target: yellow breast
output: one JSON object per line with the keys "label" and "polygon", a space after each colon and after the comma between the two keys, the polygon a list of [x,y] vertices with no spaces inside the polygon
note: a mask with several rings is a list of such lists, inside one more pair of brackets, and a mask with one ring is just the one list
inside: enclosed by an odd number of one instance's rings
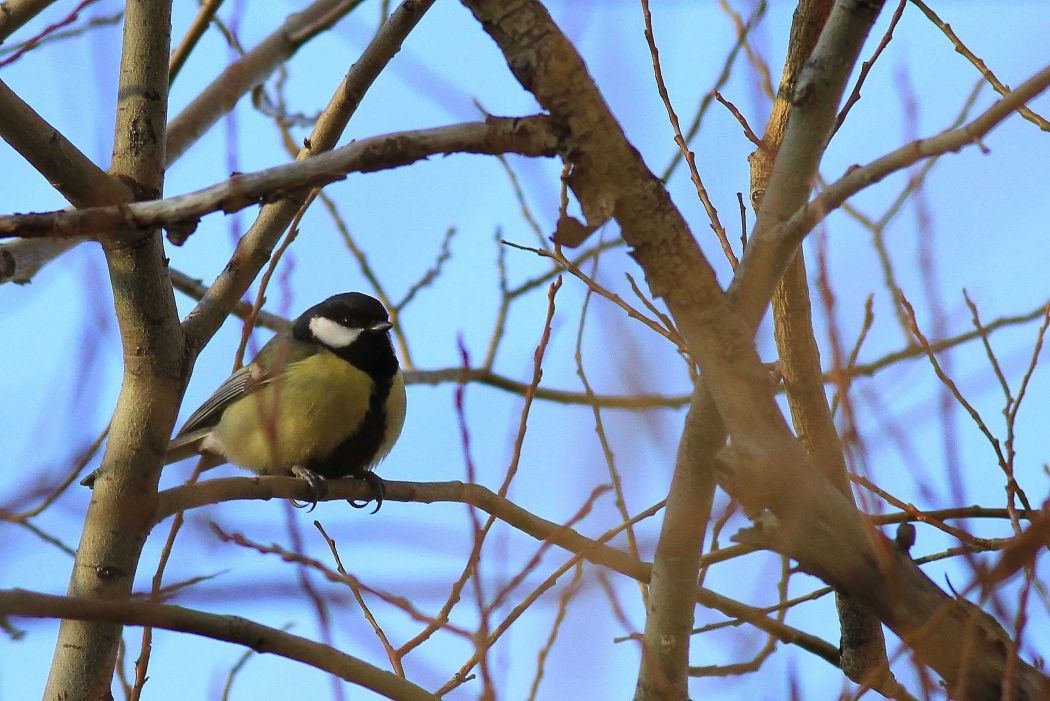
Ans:
{"label": "yellow breast", "polygon": [[233,463],[261,474],[286,474],[291,467],[325,457],[361,423],[368,408],[373,382],[367,374],[329,352],[322,351],[304,360],[290,365],[285,372],[263,388],[226,408],[214,432],[226,458]]}

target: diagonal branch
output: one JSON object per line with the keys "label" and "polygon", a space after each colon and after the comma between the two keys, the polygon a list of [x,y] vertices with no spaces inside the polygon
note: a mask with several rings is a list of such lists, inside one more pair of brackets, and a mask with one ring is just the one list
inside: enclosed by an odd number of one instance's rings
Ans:
{"label": "diagonal branch", "polygon": [[280,27],[247,53],[228,66],[177,115],[168,123],[166,164],[171,165],[224,115],[230,111],[243,96],[267,79],[278,66],[288,60],[307,42],[325,30],[360,4],[363,0],[316,0],[311,5],[290,15]]}
{"label": "diagonal branch", "polygon": [[973,120],[960,127],[944,131],[931,137],[907,144],[866,165],[853,168],[773,229],[766,232],[768,249],[762,253],[763,261],[754,265],[775,269],[777,256],[796,248],[810,231],[854,194],[894,173],[905,169],[924,159],[959,150],[969,145],[976,145],[983,148],[982,139],[1020,107],[1050,87],[1050,66],[1046,66]]}
{"label": "diagonal branch", "polygon": [[[210,287],[208,292],[184,322],[184,329],[194,347],[199,349],[209,340],[247,289],[269,257],[276,243],[304,203],[310,190],[306,187],[264,206],[252,226],[239,241],[230,262]],[[403,41],[433,4],[434,0],[404,0],[379,29],[356,63],[351,66],[321,114],[296,159],[304,160],[334,148],[365,93],[379,74],[400,50]]]}
{"label": "diagonal branch", "polygon": [[54,0],[6,0],[0,4],[0,43],[7,39],[11,34],[56,1]]}
{"label": "diagonal branch", "polygon": [[[166,162],[169,166],[220,118],[234,107],[240,97],[265,80],[279,64],[287,60],[303,45],[358,5],[362,0],[316,0],[313,4],[289,16],[280,28],[235,62],[228,66],[205,90],[167,125]],[[67,250],[80,243],[82,238],[59,242],[32,240],[11,242],[0,247],[0,283],[11,281],[21,283],[29,282],[39,269]],[[49,183],[65,183],[68,178],[71,188],[92,180],[81,167],[68,170],[50,170]],[[3,36],[5,13],[10,7],[16,17],[22,17],[32,6],[49,4],[38,0],[13,3],[9,0],[0,7],[0,40]],[[62,135],[45,124],[31,127],[50,139],[53,134],[62,152],[67,152]],[[16,117],[9,103],[0,105],[0,135],[7,139],[4,129],[4,116]],[[131,198],[84,200],[78,206],[111,204]],[[32,126],[35,122],[18,119],[15,123],[20,129]],[[44,150],[38,150],[38,158],[48,157]]]}
{"label": "diagonal branch", "polygon": [[0,136],[45,177],[48,182],[76,207],[122,203],[131,200],[130,190],[122,183],[97,166],[54,127],[22,100],[4,83],[0,80]]}

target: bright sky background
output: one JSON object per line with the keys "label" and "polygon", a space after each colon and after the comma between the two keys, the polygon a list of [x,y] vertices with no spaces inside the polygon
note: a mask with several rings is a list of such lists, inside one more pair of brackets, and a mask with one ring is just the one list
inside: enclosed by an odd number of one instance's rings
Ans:
{"label": "bright sky background", "polygon": [[[1049,138],[1016,115],[985,139],[989,154],[972,147],[943,158],[914,200],[890,223],[885,235],[898,278],[930,337],[971,330],[963,287],[987,321],[1032,311],[1047,302]],[[495,237],[536,246],[503,168],[494,158],[456,155],[381,174],[357,175],[328,189],[394,300],[434,265],[445,230],[455,226],[452,254],[440,278],[409,306],[402,319],[419,370],[456,366],[460,336],[477,364],[484,358],[499,298]],[[205,508],[190,514],[166,581],[219,574],[178,596],[176,604],[242,616],[316,639],[315,615],[291,567],[216,540],[207,523],[292,548],[288,519],[296,521],[310,555],[331,561],[311,520],[323,521],[353,575],[433,611],[439,607],[472,545],[466,506],[387,503],[376,517],[332,501],[309,515],[280,503],[245,503]],[[103,257],[94,245],[84,245],[46,269],[29,285],[0,288],[0,417],[6,451],[0,466],[0,506],[6,506],[28,479],[54,484],[107,423],[120,387],[120,351]],[[958,407],[945,422],[939,386],[927,361],[899,363],[877,379],[858,379],[852,395],[864,443],[862,472],[922,509],[962,505],[1004,506],[1002,480],[991,447]],[[494,44],[459,3],[440,0],[369,93],[342,140],[479,119],[475,98],[489,113],[512,116],[536,113],[536,103],[513,79]],[[950,126],[980,76],[911,5],[820,168],[830,180],[907,142]],[[663,171],[676,149],[656,90],[637,1],[550,2],[553,16],[574,40],[624,129],[654,171]],[[118,23],[42,48],[0,71],[0,78],[104,168],[109,164],[120,39]],[[591,566],[549,660],[538,699],[622,699],[632,694],[639,650],[633,642],[611,642],[644,626],[637,585],[610,573],[629,626],[617,620]],[[564,523],[608,476],[589,407],[536,403],[511,499],[542,517]],[[874,293],[875,325],[859,356],[866,363],[905,346],[868,232],[840,212],[808,242],[810,278],[825,254],[837,332],[848,349],[860,330],[865,297]],[[597,393],[688,392],[687,368],[665,342],[603,301],[592,300],[583,336],[584,368]],[[717,2],[652,1],[655,30],[670,94],[684,124],[713,85],[736,36]],[[1007,85],[1016,85],[1045,65],[1050,12],[1041,2],[984,3],[957,0],[936,3],[943,18]],[[271,122],[244,101],[169,170],[166,193],[179,194],[287,161]],[[268,309],[290,317],[332,293],[368,287],[323,207],[314,205],[269,294]],[[409,388],[409,413],[402,440],[380,470],[387,479],[433,481],[466,479],[451,386]],[[684,410],[645,412],[604,411],[602,415],[633,514],[665,496]],[[376,28],[380,4],[371,0],[299,53],[290,65],[286,97],[293,112],[317,113]],[[148,699],[215,698],[242,649],[163,631],[155,635]],[[693,698],[781,699],[797,684],[800,699],[835,699],[843,689],[838,671],[798,650],[783,646],[757,674],[692,681]],[[732,115],[712,104],[693,147],[706,186],[732,238],[739,238],[737,192],[747,192],[749,145]],[[473,385],[467,389],[467,413],[479,483],[497,488],[511,456],[522,398]],[[71,557],[23,529],[0,522],[0,585],[64,594]],[[566,578],[491,653],[502,699],[525,699]],[[1048,496],[1050,376],[1044,366],[1033,375],[1017,426],[1017,477],[1036,506]],[[44,686],[58,624],[14,619],[28,635],[17,643],[0,637],[0,701],[35,698]],[[236,678],[232,699],[331,698],[326,676],[272,656],[256,656]],[[167,247],[172,267],[208,282],[223,269],[236,235],[253,222],[254,208],[233,216],[210,215],[183,248]],[[580,391],[574,353],[585,287],[570,277],[561,290],[542,385]],[[527,382],[546,304],[543,287],[514,305],[495,369]],[[62,208],[66,204],[12,149],[0,142],[0,209],[5,213]],[[946,355],[953,375],[997,435],[1003,435],[1002,396],[983,349],[974,344]],[[779,560],[761,555],[710,570],[705,586],[756,605],[775,602]],[[313,577],[315,587],[333,597],[338,648],[386,668],[381,648],[346,591]],[[559,162],[509,158],[532,212],[548,235],[557,216]],[[185,418],[229,372],[241,325],[230,321],[200,356],[181,415]],[[219,32],[210,30],[173,87],[170,112],[174,116],[233,56]],[[235,24],[242,44],[252,48],[300,4],[227,0],[220,16]],[[433,690],[467,659],[468,647],[445,635],[407,658],[409,678]],[[489,541],[483,574],[489,593],[520,570],[536,547],[531,539],[503,527]],[[733,628],[694,638],[693,663],[706,665],[748,660],[765,640],[755,630]],[[669,189],[725,284],[731,276],[684,168],[677,170]],[[794,2],[775,0],[751,40],[778,80]],[[75,487],[35,524],[74,548],[90,492]],[[997,332],[991,339],[1015,390],[1030,359],[1036,322]],[[742,55],[723,92],[760,132],[769,107]],[[829,598],[792,610],[786,622],[838,642]],[[1050,651],[1047,604],[1034,593],[1024,645],[1029,661]],[[642,275],[621,247],[603,256],[598,279],[634,302],[622,272]],[[872,187],[853,202],[877,219],[907,181],[903,173]],[[505,254],[512,285],[546,271],[542,260],[510,249]],[[608,494],[578,529],[593,537],[619,522]],[[142,559],[137,589],[147,588],[168,523],[155,528]],[[971,581],[966,565],[955,562],[928,569],[935,581],[962,589]],[[377,604],[388,634],[402,642],[419,626]],[[921,525],[914,555],[938,552],[957,543]],[[63,1],[11,38],[19,42],[65,15],[72,3]],[[512,603],[566,559],[554,548]],[[652,518],[638,530],[644,559],[651,559],[660,522]],[[814,296],[819,338],[829,367],[827,308]],[[197,3],[176,2],[173,36],[184,33]],[[862,55],[870,56],[897,4],[890,1]],[[982,537],[1010,535],[1006,523],[968,523]],[[189,463],[165,470],[161,488],[175,486],[189,474]],[[83,17],[111,17],[122,3],[100,0]],[[792,596],[821,586],[812,577],[794,576]],[[893,659],[908,688],[916,689],[904,654]],[[775,359],[768,327],[758,336],[763,358]],[[480,685],[468,682],[448,698],[475,699]],[[993,90],[983,87],[972,114],[992,104]],[[722,619],[721,614],[697,609],[697,625]],[[458,623],[472,625],[470,600],[463,600]],[[1017,588],[1004,588],[1003,605],[1014,612]],[[746,522],[738,516],[726,528],[720,544]],[[136,656],[140,631],[130,628],[125,636]],[[953,473],[965,487],[958,499],[949,490]],[[1050,95],[1030,105],[1050,115]],[[735,9],[749,15],[750,2],[733,1]],[[177,293],[181,313],[194,302]],[[372,698],[351,687],[346,698]]]}

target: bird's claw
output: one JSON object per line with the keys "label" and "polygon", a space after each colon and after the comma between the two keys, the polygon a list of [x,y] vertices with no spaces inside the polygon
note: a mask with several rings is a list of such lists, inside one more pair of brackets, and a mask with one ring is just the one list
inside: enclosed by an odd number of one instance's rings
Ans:
{"label": "bird's claw", "polygon": [[308,513],[313,511],[316,506],[318,501],[327,495],[328,490],[328,486],[325,478],[309,469],[301,466],[293,466],[290,471],[292,475],[306,482],[310,490],[311,500],[301,503],[292,498],[293,505],[297,508],[302,508],[309,505]]}
{"label": "bird's claw", "polygon": [[362,480],[372,489],[373,497],[364,501],[352,500],[347,500],[350,505],[354,508],[365,508],[373,499],[376,503],[376,508],[370,513],[374,514],[378,512],[384,500],[385,494],[385,484],[382,478],[370,471],[366,471],[362,475],[353,475]]}

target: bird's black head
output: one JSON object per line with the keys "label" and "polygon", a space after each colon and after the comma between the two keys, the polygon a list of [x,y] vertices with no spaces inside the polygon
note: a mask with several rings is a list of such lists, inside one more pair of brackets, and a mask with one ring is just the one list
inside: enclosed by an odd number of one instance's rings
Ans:
{"label": "bird's black head", "polygon": [[391,377],[397,370],[398,366],[389,335],[391,325],[387,311],[379,301],[368,295],[356,292],[335,295],[305,311],[293,324],[293,336],[299,341],[317,343],[375,377]]}

